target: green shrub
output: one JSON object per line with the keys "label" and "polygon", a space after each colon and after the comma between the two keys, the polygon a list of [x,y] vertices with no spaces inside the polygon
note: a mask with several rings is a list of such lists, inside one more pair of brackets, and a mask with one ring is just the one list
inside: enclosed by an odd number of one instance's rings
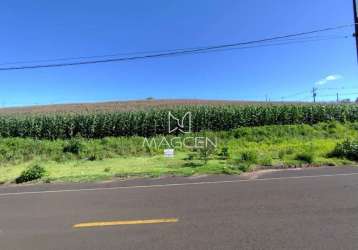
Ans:
{"label": "green shrub", "polygon": [[63,148],[63,152],[66,153],[71,153],[77,155],[80,153],[83,147],[83,146],[79,140],[75,139],[71,139]]}
{"label": "green shrub", "polygon": [[240,170],[242,172],[247,172],[249,171],[251,166],[249,165],[251,164],[245,163],[237,163],[231,166],[232,171],[233,170]]}
{"label": "green shrub", "polygon": [[257,163],[257,153],[254,151],[253,151],[247,150],[249,151],[245,151],[241,153],[241,159],[243,162],[256,163]]}
{"label": "green shrub", "polygon": [[243,162],[241,158],[235,157],[235,158],[228,160],[228,162],[233,170],[240,170],[242,172],[246,172],[250,169],[251,165],[251,163],[249,162]]}
{"label": "green shrub", "polygon": [[281,149],[280,151],[279,149],[278,156],[279,159],[284,159],[285,156],[287,152],[286,150]]}
{"label": "green shrub", "polygon": [[46,172],[44,168],[42,166],[38,165],[34,165],[23,171],[21,174],[15,181],[17,184],[31,181],[35,180],[40,179],[44,176]]}
{"label": "green shrub", "polygon": [[294,153],[296,151],[291,147],[286,147],[284,148],[280,150],[279,149],[278,155],[279,159],[284,159],[286,155],[290,155]]}
{"label": "green shrub", "polygon": [[196,154],[194,153],[190,153],[187,155],[188,156],[183,159],[186,161],[191,161],[195,159],[196,158]]}
{"label": "green shrub", "polygon": [[91,154],[87,159],[90,161],[96,161],[97,159],[97,155],[95,154]]}
{"label": "green shrub", "polygon": [[357,140],[353,141],[349,140],[346,140],[342,143],[338,143],[334,149],[329,155],[329,157],[346,158],[350,160],[358,161],[358,142]]}
{"label": "green shrub", "polygon": [[186,162],[183,165],[183,167],[189,167],[193,168],[202,166],[207,162],[203,161],[205,162],[200,161],[203,160],[201,157],[200,153],[195,151],[187,154],[187,155],[183,160]]}
{"label": "green shrub", "polygon": [[248,172],[249,171],[251,166],[249,165],[251,164],[240,164],[236,167],[241,171],[244,172]]}
{"label": "green shrub", "polygon": [[213,153],[214,153],[216,148],[211,144],[207,143],[202,147],[198,148],[199,158],[204,161],[204,164],[206,164],[210,158]]}
{"label": "green shrub", "polygon": [[301,161],[307,163],[311,164],[312,163],[314,162],[314,154],[311,152],[301,152],[303,153],[298,153],[295,158],[295,160]]}
{"label": "green shrub", "polygon": [[227,175],[231,175],[236,174],[239,172],[235,171],[235,169],[228,167],[224,166],[222,169],[222,173]]}
{"label": "green shrub", "polygon": [[263,157],[263,158],[259,160],[259,164],[263,166],[272,166],[273,162],[272,158],[270,156],[267,156]]}
{"label": "green shrub", "polygon": [[222,151],[219,153],[220,158],[224,160],[228,159],[229,157],[230,159],[229,149],[228,147],[224,147],[220,150]]}

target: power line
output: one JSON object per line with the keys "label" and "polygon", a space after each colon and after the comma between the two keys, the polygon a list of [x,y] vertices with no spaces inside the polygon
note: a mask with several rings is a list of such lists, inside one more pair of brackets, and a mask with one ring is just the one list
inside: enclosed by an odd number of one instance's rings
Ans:
{"label": "power line", "polygon": [[300,101],[298,102],[303,101],[311,100],[312,96],[305,96],[305,97],[298,100],[296,101]]}
{"label": "power line", "polygon": [[284,99],[289,98],[290,98],[302,95],[310,92],[308,91],[301,91],[303,92],[299,92],[291,95],[281,97]]}
{"label": "power line", "polygon": [[[278,42],[273,43],[257,45],[248,46],[238,47],[229,48],[217,49],[208,50],[191,53],[189,54],[201,54],[208,53],[221,52],[237,50],[241,50],[257,48],[273,47],[287,45],[299,44],[315,42],[330,40],[335,39],[342,39],[342,38],[346,39],[348,37],[346,36],[342,36],[344,37],[336,38],[316,39],[305,40],[301,40],[288,42],[282,42],[276,43]],[[170,55],[172,56],[170,57],[188,55],[186,54],[178,54],[176,55]]]}
{"label": "power line", "polygon": [[[203,53],[218,52],[232,50],[236,50],[247,49],[265,47],[272,47],[286,45],[298,44],[309,43],[314,42],[332,40],[341,39],[345,39],[349,38],[346,36],[341,36],[341,37],[332,38],[320,39],[298,40],[297,41],[285,42],[273,43],[258,45],[249,46],[239,47],[230,48],[220,49],[215,49],[207,51],[199,52],[194,53],[196,54]],[[287,40],[282,40],[285,41]]]}
{"label": "power line", "polygon": [[[103,63],[109,62],[124,61],[140,59],[146,59],[152,57],[161,57],[178,56],[196,54],[219,52],[233,50],[250,49],[254,48],[279,46],[286,45],[306,43],[313,42],[323,41],[337,39],[345,39],[349,36],[339,36],[341,37],[336,37],[321,39],[315,39],[297,40],[293,40],[290,42],[271,43],[253,46],[235,47],[226,48],[210,49],[204,49],[206,50],[199,49],[193,52],[187,51],[182,51],[165,54],[136,57],[113,59],[95,61],[85,62],[79,62],[59,64],[44,65],[26,66],[18,67],[0,68],[0,70],[8,70],[25,69],[38,68],[53,67],[72,66],[84,64],[88,64]],[[287,40],[282,40],[285,41]],[[141,53],[143,52],[138,52]]]}
{"label": "power line", "polygon": [[44,64],[21,66],[6,67],[0,68],[0,71],[19,70],[27,69],[46,68],[74,66],[92,64],[107,63],[114,62],[131,61],[145,59],[150,59],[164,57],[180,55],[186,55],[206,52],[215,51],[222,49],[235,48],[239,46],[249,45],[254,44],[268,42],[307,35],[348,28],[353,26],[353,24],[349,25],[343,25],[334,27],[330,27],[322,29],[312,30],[312,31],[296,33],[287,35],[278,36],[256,40],[251,41],[226,44],[205,47],[193,49],[187,49],[174,51],[170,51],[162,53],[145,55],[141,56],[136,56],[117,58],[99,60],[72,62],[64,63]]}
{"label": "power line", "polygon": [[[86,56],[72,57],[55,58],[51,59],[34,60],[24,61],[20,61],[8,62],[0,63],[0,66],[6,65],[23,64],[34,63],[51,62],[66,61],[77,60],[86,59],[101,58],[105,58],[119,56],[141,55],[146,54],[162,53],[169,52],[173,52],[182,50],[184,49],[171,49],[167,50],[160,50],[148,51],[128,52],[121,52],[109,54],[101,55]],[[193,47],[191,48],[185,48],[185,50],[204,48],[205,47]]]}
{"label": "power line", "polygon": [[[352,93],[339,93],[340,96],[345,96],[354,95],[358,95],[358,92],[354,92]],[[318,97],[332,97],[337,95],[335,94],[331,94],[327,95],[318,95]]]}
{"label": "power line", "polygon": [[[101,58],[105,58],[119,56],[141,55],[159,53],[172,52],[184,50],[190,50],[211,47],[209,46],[202,46],[200,47],[194,47],[177,49],[159,50],[146,51],[130,52],[119,52],[110,54],[100,55],[87,56],[69,57],[55,58],[51,59],[33,60],[26,60],[0,63],[0,66],[19,64],[39,63],[48,62],[53,62],[66,61],[86,59]],[[349,38],[349,35],[343,35],[327,36],[315,36],[301,37],[289,38],[282,41],[317,41],[335,39],[345,38]]]}
{"label": "power line", "polygon": [[322,91],[329,90],[357,90],[358,88],[358,87],[343,87],[345,86],[337,88],[329,87],[319,88],[317,89],[321,91],[324,90]]}
{"label": "power line", "polygon": [[[302,101],[310,99],[316,99],[322,97],[337,97],[337,93],[340,97],[341,96],[358,95],[358,92],[347,92],[343,93],[339,92],[332,94],[323,94],[323,95],[317,92],[318,91],[322,90],[320,89],[314,88],[310,91],[304,91],[300,92],[290,95],[286,96],[282,96],[281,99],[283,101],[285,99],[303,95],[304,94],[311,93],[310,97],[306,95],[302,98],[298,99],[291,99],[291,101]],[[346,88],[342,87],[344,88],[327,88],[327,90],[348,90],[350,89],[355,90],[358,88]]]}

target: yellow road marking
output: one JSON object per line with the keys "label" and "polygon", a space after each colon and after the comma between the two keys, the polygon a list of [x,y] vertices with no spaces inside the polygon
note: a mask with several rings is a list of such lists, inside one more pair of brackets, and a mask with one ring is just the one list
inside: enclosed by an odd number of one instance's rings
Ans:
{"label": "yellow road marking", "polygon": [[131,225],[150,224],[170,223],[175,223],[179,221],[177,218],[169,218],[167,219],[160,219],[144,220],[140,220],[122,221],[118,221],[98,222],[94,222],[77,224],[72,227],[74,228],[79,228],[98,227],[114,226],[125,225]]}

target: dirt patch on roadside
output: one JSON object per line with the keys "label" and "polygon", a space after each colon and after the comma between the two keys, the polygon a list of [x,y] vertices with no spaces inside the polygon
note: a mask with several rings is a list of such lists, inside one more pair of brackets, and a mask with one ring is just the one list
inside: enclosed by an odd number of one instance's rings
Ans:
{"label": "dirt patch on roadside", "polygon": [[289,169],[271,169],[259,170],[251,172],[249,172],[241,174],[241,176],[245,178],[245,179],[252,180],[256,179],[266,174],[269,174],[274,172],[287,171],[287,170],[292,171],[299,171],[303,169],[304,168],[293,168]]}

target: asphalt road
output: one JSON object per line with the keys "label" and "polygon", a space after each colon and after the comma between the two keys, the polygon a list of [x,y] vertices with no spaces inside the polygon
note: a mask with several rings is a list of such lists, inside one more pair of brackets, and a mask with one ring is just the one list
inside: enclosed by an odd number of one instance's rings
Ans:
{"label": "asphalt road", "polygon": [[[88,249],[92,250],[123,249],[196,249],[328,249],[358,249],[358,168],[329,168],[281,171],[251,176],[215,176],[195,178],[173,178],[120,181],[94,184],[48,185],[0,187],[0,249],[65,250]],[[95,224],[81,224],[95,222]]]}

